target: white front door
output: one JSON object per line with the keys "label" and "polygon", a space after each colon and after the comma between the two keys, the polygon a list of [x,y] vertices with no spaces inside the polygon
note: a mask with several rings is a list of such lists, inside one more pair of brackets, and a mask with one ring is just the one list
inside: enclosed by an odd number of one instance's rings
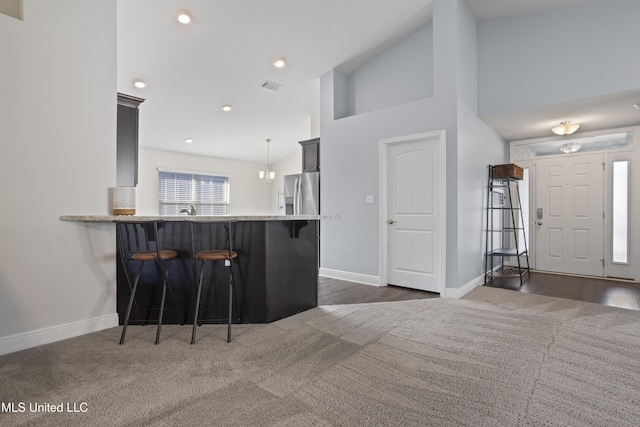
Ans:
{"label": "white front door", "polygon": [[442,207],[440,202],[442,181],[441,171],[440,136],[415,141],[391,144],[387,148],[387,284],[441,293],[441,260],[443,255],[440,249],[443,236],[440,227]]}
{"label": "white front door", "polygon": [[543,271],[558,272],[602,277],[604,273],[603,237],[604,225],[604,201],[603,190],[604,174],[603,170],[604,158],[603,154],[588,154],[536,160],[536,182],[537,202],[534,227],[536,231],[536,269]]}

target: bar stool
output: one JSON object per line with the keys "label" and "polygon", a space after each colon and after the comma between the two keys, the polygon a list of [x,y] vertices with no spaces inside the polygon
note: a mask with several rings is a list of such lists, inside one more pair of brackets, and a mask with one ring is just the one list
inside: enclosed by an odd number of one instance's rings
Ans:
{"label": "bar stool", "polygon": [[[158,223],[164,221],[116,221],[118,251],[131,293],[129,300],[120,341],[120,345],[124,342],[128,324],[138,285],[145,263],[150,262],[155,263],[162,278],[162,289],[159,315],[155,343],[159,344],[167,287],[172,297],[181,325],[184,323],[176,304],[174,295],[168,281],[168,269],[170,260],[177,256],[177,251],[161,248],[158,231]],[[133,285],[131,280],[132,266],[137,263],[139,264],[134,276]]]}
{"label": "bar stool", "polygon": [[[227,342],[231,343],[231,330],[234,296],[234,278],[232,261],[238,256],[237,252],[233,250],[232,243],[232,238],[231,221],[225,222],[209,222],[191,221],[192,258],[194,270],[194,280],[196,280],[196,296],[191,344],[195,343],[200,307],[201,294],[205,263],[210,262],[224,261],[224,266],[229,269],[229,288],[228,303],[227,334]],[[218,233],[213,232],[212,227],[224,227],[225,231],[226,249],[217,249],[219,238]],[[214,279],[214,273],[212,270],[212,283]]]}

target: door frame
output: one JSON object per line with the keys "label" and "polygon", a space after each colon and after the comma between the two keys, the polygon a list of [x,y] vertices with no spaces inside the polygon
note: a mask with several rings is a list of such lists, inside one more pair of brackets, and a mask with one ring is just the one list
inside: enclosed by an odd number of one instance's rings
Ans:
{"label": "door frame", "polygon": [[[604,252],[605,260],[604,279],[612,279],[611,273],[615,274],[615,268],[612,268],[609,245],[612,239],[609,219],[611,214],[610,197],[610,188],[612,184],[609,175],[612,160],[619,158],[617,153],[630,153],[629,158],[631,160],[630,181],[634,183],[640,182],[640,126],[627,127],[576,133],[571,135],[572,138],[580,138],[618,133],[633,132],[634,144],[633,148],[610,150],[603,150],[606,167],[604,179],[605,216],[604,233]],[[536,181],[536,175],[537,171],[535,158],[527,159],[515,159],[515,146],[569,139],[565,137],[559,137],[555,136],[514,141],[510,141],[510,162],[515,163],[524,168],[529,169],[529,197],[530,203],[529,215],[528,246],[532,270],[537,268],[536,252],[537,248],[535,236],[535,215],[537,190]],[[629,219],[629,256],[633,263],[632,270],[635,282],[640,283],[640,224],[638,220],[640,213],[640,184],[629,190],[629,202],[630,206]],[[557,156],[569,156],[572,154],[558,154]]]}
{"label": "door frame", "polygon": [[[444,184],[446,175],[446,130],[441,130],[384,139],[379,140],[379,186],[380,190],[379,231],[379,286],[387,286],[388,236],[386,223],[388,219],[388,149],[392,145],[415,142],[426,139],[438,141],[439,160],[441,167],[440,173]],[[440,217],[438,223],[438,227],[441,234],[440,243],[436,249],[441,253],[440,262],[439,295],[444,296],[445,287],[446,265],[446,185],[441,185],[438,193],[437,202],[440,208]]]}

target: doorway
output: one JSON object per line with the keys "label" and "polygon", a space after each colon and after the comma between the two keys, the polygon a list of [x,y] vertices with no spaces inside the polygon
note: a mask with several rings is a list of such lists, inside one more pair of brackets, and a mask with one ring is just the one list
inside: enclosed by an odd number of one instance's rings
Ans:
{"label": "doorway", "polygon": [[640,186],[635,185],[640,179],[640,170],[633,166],[640,163],[639,137],[640,128],[624,128],[615,130],[591,132],[569,138],[544,138],[511,142],[511,161],[523,167],[525,177],[531,177],[527,185],[521,187],[525,199],[529,202],[524,224],[527,229],[533,269],[537,271],[633,281],[639,281],[638,264],[640,260],[640,230],[637,213],[640,209]]}
{"label": "doorway", "polygon": [[384,140],[380,142],[381,211],[380,238],[381,245],[380,266],[381,286],[392,285],[438,293],[443,293],[444,274],[445,240],[444,236],[445,204],[443,185],[443,177],[445,172],[444,151],[445,131],[440,131]]}

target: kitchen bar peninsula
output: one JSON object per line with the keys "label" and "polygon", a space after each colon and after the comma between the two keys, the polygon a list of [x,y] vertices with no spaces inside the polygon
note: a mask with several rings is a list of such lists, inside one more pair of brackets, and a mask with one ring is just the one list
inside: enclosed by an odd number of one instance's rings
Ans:
{"label": "kitchen bar peninsula", "polygon": [[[62,221],[95,222],[161,221],[159,229],[163,248],[178,251],[178,258],[172,261],[169,270],[169,279],[173,295],[168,293],[163,323],[179,323],[176,309],[187,323],[192,322],[195,297],[195,287],[193,276],[191,233],[191,223],[213,223],[230,224],[233,248],[239,255],[234,261],[235,288],[234,323],[268,323],[317,306],[318,298],[319,222],[324,219],[334,219],[338,217],[316,215],[288,216],[60,216]],[[207,268],[203,283],[200,318],[216,323],[225,323],[228,311],[228,270],[222,266],[214,269]],[[148,308],[155,310],[159,309],[160,289],[153,286],[142,286],[147,281],[151,282],[157,279],[157,269],[148,268],[142,275],[130,321],[133,324],[157,319],[157,313],[149,314]],[[122,325],[130,294],[130,290],[120,262],[118,262],[117,291],[117,311]],[[218,232],[215,240],[221,250],[226,248],[226,237],[223,232]],[[213,287],[211,287],[211,274],[215,274]]]}

